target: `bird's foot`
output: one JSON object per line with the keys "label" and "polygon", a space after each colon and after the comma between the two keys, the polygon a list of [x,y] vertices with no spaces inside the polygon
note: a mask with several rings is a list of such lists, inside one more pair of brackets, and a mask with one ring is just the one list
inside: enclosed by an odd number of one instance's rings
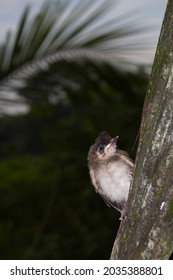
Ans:
{"label": "bird's foot", "polygon": [[127,204],[126,202],[122,210],[121,211],[121,215],[119,219],[121,221],[125,221],[127,218]]}

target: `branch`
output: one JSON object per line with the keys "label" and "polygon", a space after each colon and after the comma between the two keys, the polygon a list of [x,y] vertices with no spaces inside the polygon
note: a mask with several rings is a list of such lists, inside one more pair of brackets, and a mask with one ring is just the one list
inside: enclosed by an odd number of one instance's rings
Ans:
{"label": "branch", "polygon": [[173,0],[168,2],[157,48],[153,67],[148,87],[143,111],[139,144],[136,160],[136,168],[135,168],[133,185],[130,191],[128,203],[128,211],[127,220],[121,224],[112,250],[111,259],[168,259],[173,250],[173,156],[173,16]]}

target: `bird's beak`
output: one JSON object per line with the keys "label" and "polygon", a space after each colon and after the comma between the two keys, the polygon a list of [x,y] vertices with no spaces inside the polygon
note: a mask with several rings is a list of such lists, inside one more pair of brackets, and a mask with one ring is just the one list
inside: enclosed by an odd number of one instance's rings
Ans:
{"label": "bird's beak", "polygon": [[115,136],[113,139],[112,137],[111,144],[116,144],[117,140],[118,140],[119,136]]}
{"label": "bird's beak", "polygon": [[105,152],[109,151],[109,149],[110,147],[115,145],[119,136],[115,136],[117,137],[112,138],[109,144],[106,146],[105,151]]}

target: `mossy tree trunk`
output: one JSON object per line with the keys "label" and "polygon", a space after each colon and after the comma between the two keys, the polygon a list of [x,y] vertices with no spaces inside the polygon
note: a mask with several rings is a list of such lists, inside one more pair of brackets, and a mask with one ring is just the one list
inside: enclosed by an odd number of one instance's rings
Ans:
{"label": "mossy tree trunk", "polygon": [[167,6],[157,49],[147,92],[143,111],[139,144],[136,160],[133,185],[130,191],[128,206],[127,220],[121,223],[112,251],[111,259],[168,259],[173,250],[173,0],[169,0]]}

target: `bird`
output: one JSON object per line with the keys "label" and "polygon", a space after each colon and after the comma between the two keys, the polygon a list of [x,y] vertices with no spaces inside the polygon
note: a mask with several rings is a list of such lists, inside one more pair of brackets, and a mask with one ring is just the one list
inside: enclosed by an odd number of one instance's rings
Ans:
{"label": "bird", "polygon": [[109,207],[111,206],[121,212],[120,220],[124,220],[126,216],[127,208],[127,203],[129,191],[130,186],[133,178],[134,162],[128,155],[125,151],[118,149],[117,145],[118,135],[112,138],[107,131],[103,131],[97,137],[94,144],[90,147],[87,158],[89,171],[90,176],[92,185],[94,186],[95,190],[102,198]]}

